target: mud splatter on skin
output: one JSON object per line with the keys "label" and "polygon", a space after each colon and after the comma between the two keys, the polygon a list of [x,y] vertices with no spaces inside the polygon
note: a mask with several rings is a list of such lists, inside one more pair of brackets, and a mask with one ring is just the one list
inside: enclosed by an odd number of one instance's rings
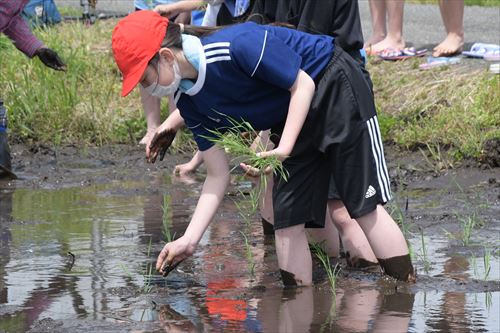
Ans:
{"label": "mud splatter on skin", "polygon": [[380,265],[385,273],[390,276],[398,280],[409,282],[416,282],[416,276],[414,268],[411,263],[411,259],[409,254],[400,256],[384,259],[378,259]]}
{"label": "mud splatter on skin", "polygon": [[356,257],[351,257],[349,252],[347,250],[345,254],[345,255],[347,263],[349,267],[354,268],[378,272],[380,271],[379,263],[377,262],[372,262],[362,258]]}
{"label": "mud splatter on skin", "polygon": [[302,281],[300,280],[296,280],[294,274],[284,270],[280,269],[280,271],[283,283],[285,287],[295,287],[302,283]]}

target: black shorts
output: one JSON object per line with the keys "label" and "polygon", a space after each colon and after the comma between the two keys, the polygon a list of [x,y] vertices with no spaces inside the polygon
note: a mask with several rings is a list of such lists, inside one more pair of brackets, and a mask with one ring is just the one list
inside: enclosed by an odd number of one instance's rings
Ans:
{"label": "black shorts", "polygon": [[[325,70],[316,81],[316,91],[307,117],[290,157],[282,163],[289,174],[287,182],[276,174],[273,191],[275,229],[284,228],[304,223],[306,227],[324,227],[327,200],[333,198],[342,200],[351,216],[355,218],[362,216],[374,210],[378,204],[387,202],[390,198],[389,182],[378,127],[372,91],[359,64],[336,44],[332,59]],[[277,145],[283,125],[272,129],[271,139]],[[329,187],[332,178],[336,186],[334,191]]]}

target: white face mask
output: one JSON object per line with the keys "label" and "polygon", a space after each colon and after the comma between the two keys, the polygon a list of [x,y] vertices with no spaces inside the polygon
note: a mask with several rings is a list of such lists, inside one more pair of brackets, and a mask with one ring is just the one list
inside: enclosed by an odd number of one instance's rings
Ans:
{"label": "white face mask", "polygon": [[180,70],[176,60],[174,59],[173,67],[174,71],[174,79],[171,84],[167,86],[162,85],[158,84],[160,72],[160,62],[158,62],[158,69],[157,67],[158,75],[157,82],[156,82],[145,88],[145,91],[151,95],[160,98],[169,96],[173,94],[178,90],[181,80]]}

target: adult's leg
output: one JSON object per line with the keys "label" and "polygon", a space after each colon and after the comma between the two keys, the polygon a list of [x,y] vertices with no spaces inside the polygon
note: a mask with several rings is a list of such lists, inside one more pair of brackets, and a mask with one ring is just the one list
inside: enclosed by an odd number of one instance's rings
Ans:
{"label": "adult's leg", "polygon": [[463,50],[464,38],[463,20],[464,10],[464,0],[440,0],[439,3],[441,14],[447,35],[445,39],[438,45],[434,49],[433,56],[437,57],[442,56],[450,56],[458,53]]}
{"label": "adult's leg", "polygon": [[387,31],[386,28],[386,0],[370,0],[369,3],[371,16],[372,30],[372,35],[365,43],[365,48],[369,48],[374,45],[383,40],[386,36]]}
{"label": "adult's leg", "polygon": [[386,2],[387,13],[388,17],[387,22],[387,33],[384,39],[378,43],[372,46],[370,52],[373,53],[377,53],[387,49],[403,49],[405,46],[405,42],[403,38],[403,26],[404,4],[404,0],[391,0]]}
{"label": "adult's leg", "polygon": [[349,265],[353,267],[360,267],[358,268],[377,265],[377,258],[368,241],[362,229],[356,220],[351,218],[346,208],[341,200],[329,200],[329,215],[331,215],[333,223],[338,231],[339,231],[343,246],[347,256]]}
{"label": "adult's leg", "polygon": [[385,273],[397,279],[405,281],[414,281],[415,277],[407,244],[402,232],[398,226],[382,205],[378,205],[375,210],[357,219],[367,238],[381,266]]}
{"label": "adult's leg", "polygon": [[312,260],[305,231],[304,224],[301,224],[276,230],[275,231],[275,242],[279,266],[285,286],[306,286],[312,284]]}

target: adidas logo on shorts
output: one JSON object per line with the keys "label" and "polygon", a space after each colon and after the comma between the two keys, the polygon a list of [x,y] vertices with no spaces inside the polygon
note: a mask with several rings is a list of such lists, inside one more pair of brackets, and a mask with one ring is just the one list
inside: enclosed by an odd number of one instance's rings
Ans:
{"label": "adidas logo on shorts", "polygon": [[376,191],[373,186],[370,185],[367,190],[366,195],[365,193],[365,198],[369,198],[375,195],[376,193]]}

